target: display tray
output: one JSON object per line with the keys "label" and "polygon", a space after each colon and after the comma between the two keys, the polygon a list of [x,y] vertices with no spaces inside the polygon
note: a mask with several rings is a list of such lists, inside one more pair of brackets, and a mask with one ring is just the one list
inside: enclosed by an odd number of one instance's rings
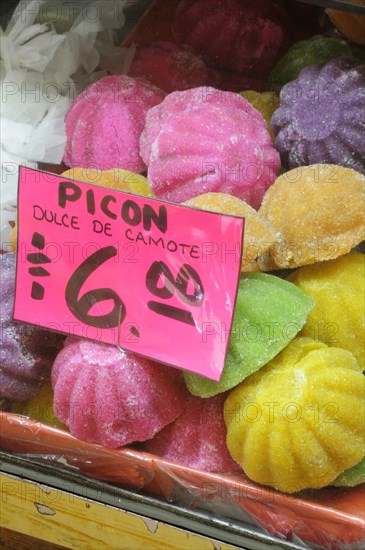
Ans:
{"label": "display tray", "polygon": [[215,507],[233,519],[246,518],[259,525],[269,534],[278,538],[291,541],[301,541],[312,546],[334,550],[344,549],[359,550],[365,548],[365,484],[352,488],[339,488],[331,487],[320,490],[306,491],[292,496],[280,493],[272,489],[254,484],[242,473],[229,473],[219,474],[203,472],[176,464],[133,448],[111,449],[78,440],[67,432],[15,414],[2,412],[0,416],[0,446],[5,450],[21,454],[31,459],[74,469],[97,479],[145,491],[173,502],[185,504],[187,494],[191,497],[189,507]]}

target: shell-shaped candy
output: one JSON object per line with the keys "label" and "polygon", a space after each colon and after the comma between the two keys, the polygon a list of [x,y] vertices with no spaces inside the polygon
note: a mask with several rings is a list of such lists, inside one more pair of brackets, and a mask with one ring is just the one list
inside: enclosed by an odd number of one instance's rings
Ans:
{"label": "shell-shaped candy", "polygon": [[194,52],[194,50],[187,45],[179,45],[172,42],[162,41],[153,43],[148,46],[137,48],[137,50],[128,74],[133,77],[139,77],[147,80],[161,89],[168,93],[179,90],[185,90],[200,86],[209,86],[215,84],[215,78],[213,72],[209,69],[201,56]]}
{"label": "shell-shaped candy", "polygon": [[237,296],[235,311],[231,330],[223,324],[215,329],[220,332],[221,339],[230,338],[224,369],[220,381],[216,382],[196,374],[185,372],[184,379],[191,394],[203,397],[209,397],[228,390],[234,387],[247,377],[258,370],[276,355],[293,339],[303,326],[310,310],[313,305],[312,299],[300,289],[291,283],[273,275],[261,273],[248,273],[240,280]]}
{"label": "shell-shaped candy", "polygon": [[180,372],[169,367],[134,355],[125,353],[113,346],[85,340],[69,339],[55,360],[52,371],[52,383],[54,390],[54,409],[56,417],[67,425],[73,435],[82,440],[94,442],[113,448],[119,447],[135,441],[142,441],[152,438],[156,432],[177,418],[184,408],[186,397],[186,392]]}
{"label": "shell-shaped candy", "polygon": [[281,0],[257,0],[250,2],[243,0],[190,0],[182,0],[179,4],[176,11],[172,29],[177,42],[188,44],[200,53],[205,55],[213,65],[227,70],[260,74],[266,75],[276,61],[286,44],[289,31],[289,18],[285,3]]}
{"label": "shell-shaped candy", "polygon": [[331,346],[340,347],[352,352],[361,368],[365,369],[365,257],[362,253],[353,252],[330,262],[321,262],[300,268],[288,276],[288,280],[294,283],[313,299],[315,305],[309,314],[306,323],[301,331],[301,335],[317,339]]}
{"label": "shell-shaped candy", "polygon": [[281,175],[265,194],[259,213],[270,225],[277,234],[278,240],[270,249],[263,270],[269,269],[292,268],[336,258],[347,253],[365,238],[364,202],[365,196],[365,176],[354,170],[339,165],[316,165],[299,167]]}
{"label": "shell-shaped candy", "polygon": [[293,493],[309,488],[321,488],[331,483],[345,470],[355,465],[365,456],[365,388],[363,375],[353,355],[349,352],[340,348],[331,348],[322,343],[303,337],[295,339],[265,367],[247,379],[230,393],[225,403],[224,412],[227,429],[227,446],[233,458],[240,464],[247,475],[256,482],[271,486],[283,492]]}
{"label": "shell-shaped candy", "polygon": [[169,94],[161,104],[149,110],[147,114],[145,127],[140,139],[141,155],[148,168],[148,177],[153,193],[159,198],[180,203],[205,192],[218,192],[231,194],[245,201],[254,208],[258,208],[266,189],[273,183],[280,166],[279,156],[273,145],[262,115],[255,109],[240,95],[207,87],[202,87]]}
{"label": "shell-shaped candy", "polygon": [[165,95],[163,91],[143,79],[135,79],[125,75],[111,75],[98,80],[86,88],[72,103],[65,118],[67,141],[63,161],[67,166],[74,167],[95,168],[99,170],[106,170],[116,168],[121,168],[140,173],[146,169],[139,153],[139,139],[144,126],[147,110],[161,102]]}
{"label": "shell-shaped candy", "polygon": [[245,218],[244,237],[241,272],[259,271],[258,264],[254,261],[269,249],[276,240],[276,238],[268,223],[260,217],[256,210],[243,201],[234,196],[222,193],[206,193],[192,198],[185,202],[186,205],[204,210],[237,216]]}
{"label": "shell-shaped candy", "polygon": [[241,470],[240,466],[231,458],[226,445],[226,428],[223,416],[223,406],[226,395],[222,394],[208,399],[190,396],[182,413],[176,420],[158,432],[154,438],[146,442],[146,448],[151,452],[178,464],[205,471],[220,472],[234,470]]}
{"label": "shell-shaped candy", "polygon": [[365,64],[351,57],[341,57],[324,64],[315,64],[304,68],[296,79],[285,85],[280,92],[280,106],[273,115],[271,123],[276,136],[275,145],[280,154],[283,166],[290,168],[318,163],[335,164],[351,168],[365,174],[365,144],[364,135],[365,113]]}
{"label": "shell-shaped candy", "polygon": [[15,291],[15,278],[16,258],[13,253],[0,254],[1,277],[0,282],[0,327],[1,335],[0,358],[0,400],[19,402],[25,401],[35,395],[42,384],[50,378],[52,363],[64,340],[64,336],[32,325],[28,325],[13,319],[13,311]]}
{"label": "shell-shaped candy", "polygon": [[343,56],[352,56],[350,44],[345,40],[339,37],[319,35],[315,35],[308,39],[297,42],[289,48],[289,49],[279,60],[271,71],[267,80],[267,88],[279,93],[282,87],[289,82],[296,79],[302,69],[309,65],[313,64],[326,63],[333,59]]}

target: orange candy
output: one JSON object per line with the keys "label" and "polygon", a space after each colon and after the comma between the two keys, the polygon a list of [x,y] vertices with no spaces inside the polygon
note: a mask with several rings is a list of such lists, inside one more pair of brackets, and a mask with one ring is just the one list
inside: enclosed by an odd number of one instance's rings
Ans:
{"label": "orange candy", "polygon": [[365,176],[355,170],[336,165],[322,164],[297,167],[281,175],[267,191],[264,197],[259,213],[278,234],[278,240],[265,256],[261,266],[263,270],[286,268],[293,268],[321,261],[332,260],[347,253],[365,238],[364,202],[365,196]]}
{"label": "orange candy", "polygon": [[269,249],[276,240],[275,236],[267,221],[262,218],[251,206],[236,197],[222,193],[215,193],[211,192],[200,195],[188,200],[183,204],[193,207],[209,211],[237,216],[245,218],[244,240],[241,272],[251,272],[260,271],[258,264],[255,260]]}

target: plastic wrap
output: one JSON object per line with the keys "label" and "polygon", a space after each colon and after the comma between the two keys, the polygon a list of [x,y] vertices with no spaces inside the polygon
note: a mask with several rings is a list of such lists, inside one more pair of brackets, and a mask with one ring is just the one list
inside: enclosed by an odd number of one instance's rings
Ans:
{"label": "plastic wrap", "polygon": [[281,539],[317,546],[330,550],[362,550],[365,544],[364,485],[353,488],[340,488],[330,487],[320,490],[307,491],[291,496],[280,493],[272,489],[254,484],[242,473],[230,473],[218,474],[205,472],[178,465],[153,455],[132,448],[110,449],[95,444],[79,441],[67,432],[14,414],[1,412],[0,417],[0,443],[2,448],[15,453],[20,453],[28,459],[39,460],[50,465],[76,469],[97,479],[146,491],[175,503],[214,510],[234,520],[245,521],[249,518],[271,535]]}

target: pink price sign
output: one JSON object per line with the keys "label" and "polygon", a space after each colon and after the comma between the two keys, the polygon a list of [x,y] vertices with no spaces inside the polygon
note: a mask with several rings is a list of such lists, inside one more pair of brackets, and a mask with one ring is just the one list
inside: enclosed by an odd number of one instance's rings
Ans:
{"label": "pink price sign", "polygon": [[244,219],[200,210],[143,197],[27,168],[21,166],[19,175],[17,268],[14,319],[69,334],[108,343],[137,354],[218,380],[223,369],[233,315],[240,272]]}

